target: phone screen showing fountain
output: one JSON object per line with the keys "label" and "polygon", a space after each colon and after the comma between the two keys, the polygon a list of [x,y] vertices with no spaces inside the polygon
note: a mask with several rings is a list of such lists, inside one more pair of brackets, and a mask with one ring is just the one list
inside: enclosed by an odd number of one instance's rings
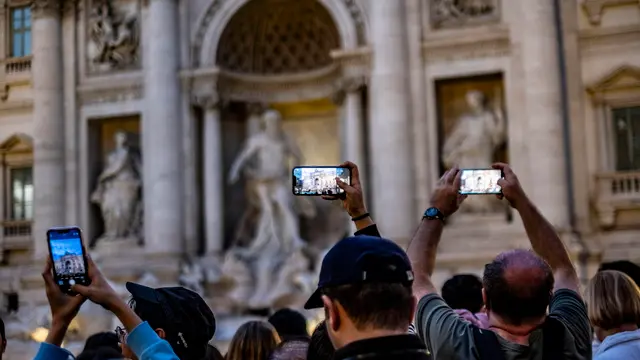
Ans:
{"label": "phone screen showing fountain", "polygon": [[340,167],[312,166],[296,167],[293,170],[293,194],[299,196],[319,196],[323,195],[332,196],[343,194],[344,190],[339,187],[336,180],[337,177],[349,185],[351,184],[350,168]]}

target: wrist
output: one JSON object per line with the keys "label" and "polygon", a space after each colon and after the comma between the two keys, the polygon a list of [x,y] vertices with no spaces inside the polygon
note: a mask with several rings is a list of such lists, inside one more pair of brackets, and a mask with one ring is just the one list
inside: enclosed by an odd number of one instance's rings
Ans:
{"label": "wrist", "polygon": [[71,321],[67,320],[63,318],[53,316],[51,322],[51,328],[54,329],[64,329],[66,330],[70,325]]}
{"label": "wrist", "polygon": [[518,199],[514,202],[513,206],[518,212],[525,211],[533,207],[532,203],[526,195],[524,195]]}
{"label": "wrist", "polygon": [[362,207],[364,208],[359,208],[352,211],[349,211],[349,214],[351,218],[356,218],[361,217],[366,214],[368,214],[368,209],[367,211],[366,207]]}

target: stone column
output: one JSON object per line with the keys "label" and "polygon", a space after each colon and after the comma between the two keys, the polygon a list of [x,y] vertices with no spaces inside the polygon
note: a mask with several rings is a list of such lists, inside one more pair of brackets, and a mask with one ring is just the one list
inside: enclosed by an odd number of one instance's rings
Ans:
{"label": "stone column", "polygon": [[373,48],[370,99],[369,143],[371,157],[372,203],[372,215],[380,227],[382,235],[396,241],[405,242],[413,231],[420,216],[413,213],[413,167],[411,128],[409,108],[409,97],[407,49],[407,29],[405,25],[404,1],[395,1],[375,0],[370,3],[371,33]]}
{"label": "stone column", "polygon": [[[560,229],[567,229],[568,223],[567,189],[565,176],[566,166],[564,156],[560,85],[553,8],[553,1],[523,1],[518,3],[521,7],[520,19],[518,23],[518,32],[528,35],[521,37],[521,53],[523,77],[523,87],[527,121],[527,142],[536,148],[530,148],[528,158],[530,179],[526,180],[527,190],[536,204],[547,219]],[[526,164],[513,164],[516,169]]]}
{"label": "stone column", "polygon": [[34,164],[34,221],[32,234],[35,242],[34,254],[37,259],[45,258],[49,250],[45,239],[47,228],[65,225],[65,212],[63,208],[66,204],[65,191],[65,163],[64,159],[65,137],[63,86],[63,59],[61,29],[61,12],[59,0],[36,0],[32,7],[33,56],[32,73],[33,94]]}
{"label": "stone column", "polygon": [[145,92],[146,108],[142,122],[142,130],[144,165],[145,245],[147,251],[155,253],[173,253],[181,251],[183,247],[183,214],[182,159],[180,105],[181,97],[178,75],[180,51],[178,37],[178,0],[150,0],[148,8],[147,41],[145,48]]}
{"label": "stone column", "polygon": [[218,102],[210,101],[204,105],[203,141],[204,183],[204,195],[206,246],[205,252],[207,256],[214,256],[218,255],[222,252],[224,243],[223,205],[224,199],[224,179],[222,149],[222,141],[220,111]]}

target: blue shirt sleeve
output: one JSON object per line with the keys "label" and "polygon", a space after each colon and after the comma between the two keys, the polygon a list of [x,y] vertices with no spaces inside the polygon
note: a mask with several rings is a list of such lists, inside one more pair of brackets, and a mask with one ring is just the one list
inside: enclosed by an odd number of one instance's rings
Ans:
{"label": "blue shirt sleeve", "polygon": [[74,359],[73,355],[67,350],[51,344],[45,343],[41,343],[39,350],[34,359],[35,360],[67,360]]}
{"label": "blue shirt sleeve", "polygon": [[[159,337],[155,331],[151,328],[147,322],[143,322],[134,329],[127,337],[127,344],[137,356],[139,360],[180,360],[174,352],[169,343]],[[57,359],[51,359],[47,358],[46,360],[59,360]]]}

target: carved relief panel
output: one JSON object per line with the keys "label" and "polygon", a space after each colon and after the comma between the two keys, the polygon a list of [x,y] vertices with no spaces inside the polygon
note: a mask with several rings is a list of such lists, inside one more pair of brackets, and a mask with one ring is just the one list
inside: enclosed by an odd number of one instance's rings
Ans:
{"label": "carved relief panel", "polygon": [[430,8],[430,17],[432,28],[445,28],[460,27],[481,24],[489,22],[495,22],[500,20],[500,0],[429,0]]}
{"label": "carved relief panel", "polygon": [[90,74],[110,72],[120,70],[125,70],[139,67],[140,23],[140,0],[90,0],[86,15],[86,53],[87,69]]}

